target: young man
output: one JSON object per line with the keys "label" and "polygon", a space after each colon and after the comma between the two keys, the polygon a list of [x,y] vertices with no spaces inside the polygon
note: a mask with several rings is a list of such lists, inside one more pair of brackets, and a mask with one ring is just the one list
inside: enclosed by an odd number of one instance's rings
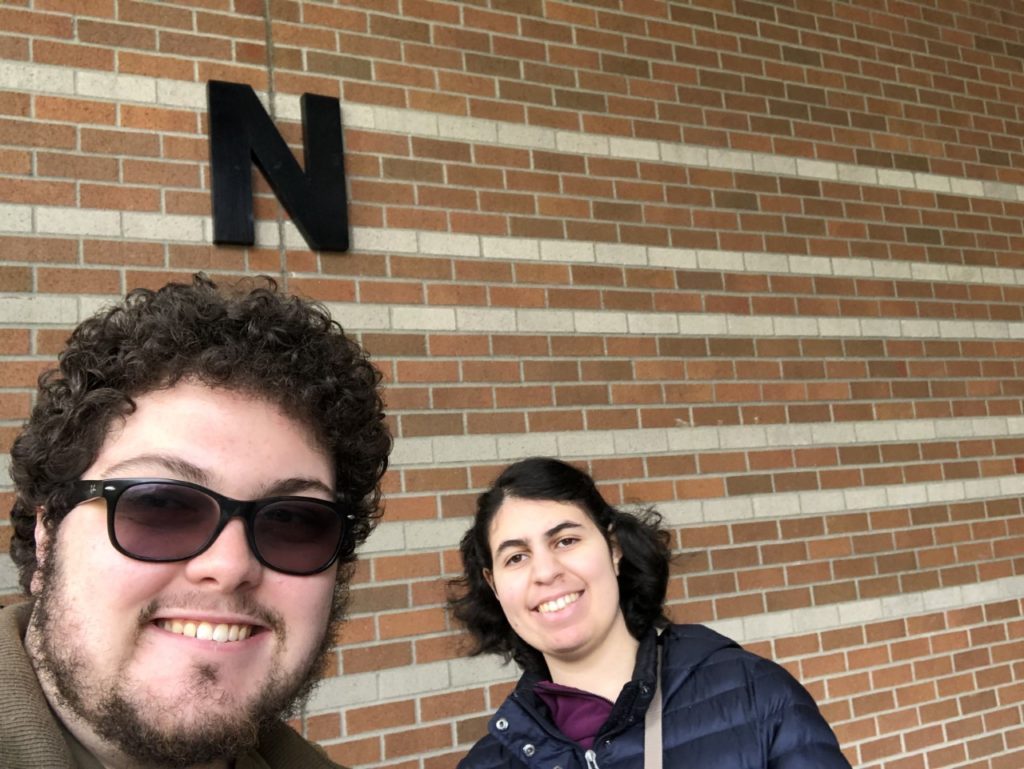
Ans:
{"label": "young man", "polygon": [[37,405],[11,451],[15,491],[11,553],[30,601],[0,613],[0,766],[27,769],[173,767],[215,769],[308,769],[337,766],[281,722],[312,689],[341,619],[356,546],[367,538],[379,515],[380,481],[391,445],[379,392],[380,376],[360,347],[317,305],[278,293],[272,282],[245,292],[223,292],[199,275],[191,285],[171,284],[157,291],[135,290],[119,305],[85,321],[74,331],[55,369],[41,378]]}

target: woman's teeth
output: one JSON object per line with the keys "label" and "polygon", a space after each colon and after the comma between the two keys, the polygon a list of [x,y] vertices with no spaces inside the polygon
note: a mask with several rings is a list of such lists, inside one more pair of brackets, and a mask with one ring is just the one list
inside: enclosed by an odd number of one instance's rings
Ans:
{"label": "woman's teeth", "polygon": [[202,640],[212,640],[219,643],[245,640],[252,634],[253,628],[249,625],[227,624],[213,624],[208,622],[173,619],[158,620],[156,624],[163,629],[173,633]]}
{"label": "woman's teeth", "polygon": [[557,599],[543,603],[538,606],[539,613],[548,613],[558,611],[575,602],[581,596],[580,592],[575,592],[563,596]]}

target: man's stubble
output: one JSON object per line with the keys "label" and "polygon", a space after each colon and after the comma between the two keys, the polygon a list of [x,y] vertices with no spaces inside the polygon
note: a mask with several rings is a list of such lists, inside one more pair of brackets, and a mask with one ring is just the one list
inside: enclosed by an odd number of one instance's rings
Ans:
{"label": "man's stubble", "polygon": [[[77,635],[64,593],[57,538],[53,535],[49,552],[39,565],[39,580],[25,645],[38,676],[55,709],[78,719],[109,745],[141,765],[171,769],[180,769],[238,756],[257,746],[262,733],[302,708],[326,667],[347,603],[352,565],[339,566],[328,622],[323,637],[305,665],[288,675],[272,663],[259,693],[237,711],[204,715],[191,724],[180,724],[180,709],[171,704],[161,708],[151,701],[139,701],[130,690],[130,681],[122,669],[113,681],[98,681],[84,650],[74,642]],[[193,705],[197,700],[222,698],[227,695],[220,686],[217,666],[197,663],[182,688],[182,701]],[[265,609],[256,611],[276,635],[279,645],[285,642],[285,628],[277,616]],[[140,613],[135,643],[156,607],[155,603]],[[242,600],[251,613],[256,607]]]}

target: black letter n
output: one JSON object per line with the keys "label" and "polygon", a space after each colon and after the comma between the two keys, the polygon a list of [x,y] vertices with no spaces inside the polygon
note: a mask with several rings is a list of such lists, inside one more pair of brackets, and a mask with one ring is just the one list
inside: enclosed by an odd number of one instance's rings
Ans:
{"label": "black letter n", "polygon": [[251,163],[255,162],[311,249],[327,251],[347,251],[349,245],[346,188],[339,100],[332,97],[303,94],[302,105],[305,172],[300,168],[251,86],[220,81],[208,81],[208,96],[214,244],[253,245],[254,239]]}

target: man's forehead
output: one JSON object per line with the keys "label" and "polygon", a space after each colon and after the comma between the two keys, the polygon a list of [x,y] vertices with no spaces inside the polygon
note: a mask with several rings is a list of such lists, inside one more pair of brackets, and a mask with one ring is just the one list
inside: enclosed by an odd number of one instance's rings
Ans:
{"label": "man's forehead", "polygon": [[212,387],[189,379],[170,387],[153,390],[133,398],[136,408],[113,419],[89,469],[93,477],[124,477],[145,476],[172,477],[211,487],[243,477],[253,479],[245,495],[256,493],[262,486],[275,486],[280,479],[310,478],[311,484],[334,489],[334,464],[313,430],[306,423],[291,416],[270,400],[244,390]]}

